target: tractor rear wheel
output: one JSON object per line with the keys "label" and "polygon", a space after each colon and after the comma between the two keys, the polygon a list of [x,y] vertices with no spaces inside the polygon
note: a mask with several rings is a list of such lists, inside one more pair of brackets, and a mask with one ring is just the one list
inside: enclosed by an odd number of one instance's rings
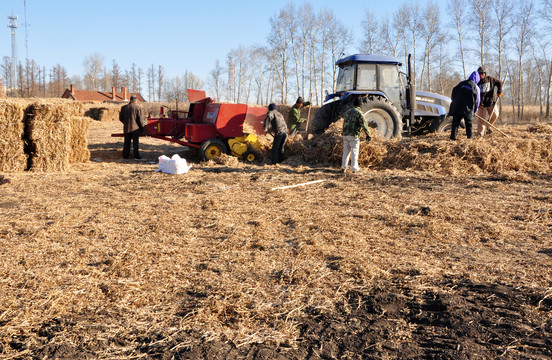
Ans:
{"label": "tractor rear wheel", "polygon": [[383,97],[367,96],[362,98],[361,99],[361,111],[364,116],[365,120],[370,128],[375,129],[380,137],[387,140],[393,137],[401,138],[403,125],[401,116],[393,104]]}
{"label": "tractor rear wheel", "polygon": [[228,152],[227,147],[224,142],[216,138],[212,138],[207,140],[203,142],[199,150],[199,154],[202,161],[213,160],[219,158],[222,154],[226,154]]}
{"label": "tractor rear wheel", "polygon": [[334,115],[334,110],[337,102],[334,102],[323,105],[316,113],[312,121],[312,124],[309,128],[309,132],[316,134],[320,134],[324,132],[328,128],[330,124],[336,120],[333,115]]}

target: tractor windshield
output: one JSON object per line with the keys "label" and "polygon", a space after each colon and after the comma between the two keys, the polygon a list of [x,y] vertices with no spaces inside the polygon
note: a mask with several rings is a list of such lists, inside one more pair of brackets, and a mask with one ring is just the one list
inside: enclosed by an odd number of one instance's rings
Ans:
{"label": "tractor windshield", "polygon": [[347,66],[340,67],[337,80],[336,87],[336,92],[339,92],[353,89],[354,73],[354,65],[345,65]]}

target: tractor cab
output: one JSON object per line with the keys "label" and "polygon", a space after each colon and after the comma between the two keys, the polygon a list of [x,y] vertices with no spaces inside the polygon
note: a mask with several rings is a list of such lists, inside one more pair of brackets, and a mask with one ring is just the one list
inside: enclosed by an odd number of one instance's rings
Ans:
{"label": "tractor cab", "polygon": [[354,55],[341,59],[336,64],[339,68],[335,95],[345,96],[352,93],[361,94],[372,94],[386,97],[397,109],[401,109],[405,106],[402,102],[405,97],[405,85],[402,83],[399,68],[401,64],[398,60],[392,57],[372,55]]}
{"label": "tractor cab", "polygon": [[335,65],[339,68],[335,93],[327,95],[323,106],[317,113],[313,121],[313,133],[321,133],[333,122],[343,115],[352,105],[352,100],[356,97],[361,97],[362,111],[367,122],[383,139],[405,135],[419,135],[437,130],[446,117],[451,101],[448,97],[427,92],[415,91],[415,76],[411,74],[409,57],[408,75],[400,71],[401,63],[397,58],[390,56],[357,54],[345,57],[337,61]]}

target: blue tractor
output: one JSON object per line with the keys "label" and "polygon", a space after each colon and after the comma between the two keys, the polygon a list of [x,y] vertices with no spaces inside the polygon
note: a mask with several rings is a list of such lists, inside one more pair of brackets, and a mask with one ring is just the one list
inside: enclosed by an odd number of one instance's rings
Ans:
{"label": "blue tractor", "polygon": [[333,122],[340,118],[351,106],[355,97],[361,97],[361,110],[369,126],[377,131],[380,137],[387,139],[413,135],[421,135],[436,131],[441,132],[450,128],[451,119],[447,117],[451,99],[445,96],[415,90],[415,76],[411,76],[410,55],[408,62],[408,75],[400,71],[401,62],[396,57],[375,55],[364,55],[358,54],[345,57],[335,62],[339,69],[335,94],[327,94],[323,105],[315,115],[311,128],[313,134],[322,133]]}

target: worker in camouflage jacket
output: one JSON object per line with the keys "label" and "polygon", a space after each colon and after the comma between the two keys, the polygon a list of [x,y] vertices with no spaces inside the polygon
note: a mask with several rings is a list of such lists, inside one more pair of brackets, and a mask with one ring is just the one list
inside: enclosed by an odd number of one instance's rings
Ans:
{"label": "worker in camouflage jacket", "polygon": [[[477,135],[484,136],[487,131],[487,127],[482,119],[488,120],[492,124],[494,124],[498,117],[499,113],[499,109],[495,106],[497,101],[502,95],[502,91],[503,83],[499,80],[486,74],[485,68],[481,67],[477,70],[480,76],[480,80],[478,84],[481,96],[481,102],[477,111],[478,119]],[[495,95],[495,88],[496,90],[496,98]],[[490,133],[490,128],[488,130]]]}
{"label": "worker in camouflage jacket", "polygon": [[360,98],[356,97],[353,101],[353,107],[345,113],[343,127],[343,144],[342,171],[345,171],[349,169],[349,160],[350,162],[350,167],[352,172],[357,172],[361,169],[358,164],[358,160],[360,144],[360,137],[363,131],[366,135],[366,139],[370,141],[370,132],[363,115],[360,110],[361,102]]}
{"label": "worker in camouflage jacket", "polygon": [[144,132],[145,128],[142,122],[144,120],[141,107],[137,103],[137,99],[136,95],[132,95],[130,99],[130,103],[123,106],[120,111],[119,120],[124,124],[124,135],[123,158],[128,159],[130,154],[131,141],[133,144],[133,151],[134,159],[141,159],[139,152],[139,135]]}
{"label": "worker in camouflage jacket", "polygon": [[472,123],[473,118],[480,104],[480,88],[476,85],[480,82],[480,77],[477,71],[474,71],[469,77],[468,79],[461,82],[453,88],[451,96],[451,103],[449,109],[449,115],[453,116],[450,139],[452,140],[456,140],[459,127],[462,119],[464,119],[467,138],[472,138],[473,133],[472,132],[473,128]]}
{"label": "worker in camouflage jacket", "polygon": [[286,123],[282,114],[276,110],[276,105],[272,103],[268,106],[268,110],[267,115],[264,122],[264,131],[272,134],[273,138],[272,155],[272,160],[273,164],[281,163],[284,159],[284,148],[288,135],[288,129]]}
{"label": "worker in camouflage jacket", "polygon": [[290,135],[294,136],[297,131],[300,124],[305,122],[308,120],[301,117],[301,109],[312,104],[308,101],[304,102],[302,97],[298,97],[295,104],[291,107],[288,115],[288,119]]}

